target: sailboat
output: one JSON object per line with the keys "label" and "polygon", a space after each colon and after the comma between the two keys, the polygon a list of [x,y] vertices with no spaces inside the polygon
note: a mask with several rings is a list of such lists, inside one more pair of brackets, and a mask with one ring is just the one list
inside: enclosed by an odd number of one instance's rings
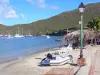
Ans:
{"label": "sailboat", "polygon": [[13,36],[9,34],[8,36],[7,34],[7,39],[12,39],[13,37]]}
{"label": "sailboat", "polygon": [[17,34],[13,37],[23,37],[25,36]]}
{"label": "sailboat", "polygon": [[[16,33],[14,37],[18,38],[22,37],[26,37],[25,36],[20,34],[19,30],[19,26],[18,28],[18,32],[17,35]],[[23,33],[23,28],[22,31]]]}
{"label": "sailboat", "polygon": [[33,35],[32,36],[30,31],[28,31],[28,35],[24,35],[28,37],[34,36]]}

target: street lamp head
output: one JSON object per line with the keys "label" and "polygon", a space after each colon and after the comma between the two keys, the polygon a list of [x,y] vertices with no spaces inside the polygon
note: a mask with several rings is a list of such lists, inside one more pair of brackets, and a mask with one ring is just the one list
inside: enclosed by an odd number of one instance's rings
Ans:
{"label": "street lamp head", "polygon": [[85,7],[83,3],[81,1],[81,3],[78,8],[81,14],[84,13],[85,9]]}

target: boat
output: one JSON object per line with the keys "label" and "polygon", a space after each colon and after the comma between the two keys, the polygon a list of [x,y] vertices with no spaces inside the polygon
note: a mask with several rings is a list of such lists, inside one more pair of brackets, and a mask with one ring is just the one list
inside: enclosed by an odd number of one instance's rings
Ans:
{"label": "boat", "polygon": [[72,44],[68,44],[67,47],[64,46],[60,48],[56,48],[49,54],[52,54],[54,56],[63,56],[63,57],[68,55],[70,52],[71,50],[72,52],[73,47],[72,49]]}
{"label": "boat", "polygon": [[47,54],[46,57],[47,58],[42,59],[42,61],[40,63],[41,66],[45,66],[56,65],[63,65],[71,61],[73,58],[69,51],[73,50],[72,49],[71,45],[70,43],[67,47],[63,47],[59,48],[58,49],[53,51],[53,52]]}
{"label": "boat", "polygon": [[55,41],[61,41],[62,39],[57,38]]}
{"label": "boat", "polygon": [[40,35],[43,36],[47,36],[45,35]]}
{"label": "boat", "polygon": [[48,35],[40,35],[46,37],[48,39],[50,39],[50,36]]}
{"label": "boat", "polygon": [[17,38],[23,37],[25,36],[17,34],[13,37],[17,37],[15,38],[19,37]]}
{"label": "boat", "polygon": [[58,56],[55,57],[50,54],[48,54],[46,58],[42,59],[42,61],[38,64],[41,66],[56,66],[63,65],[73,60],[73,59],[72,55],[64,56],[66,57]]}
{"label": "boat", "polygon": [[0,34],[0,38],[1,37],[4,35]]}
{"label": "boat", "polygon": [[8,36],[7,34],[7,39],[12,39],[13,37],[13,36],[9,34]]}
{"label": "boat", "polygon": [[46,36],[48,40],[50,37],[49,35]]}
{"label": "boat", "polygon": [[[17,35],[16,33],[14,37],[18,38],[25,37],[25,36],[20,34],[19,30],[19,26],[18,29]],[[23,34],[23,30],[22,28],[22,32]]]}
{"label": "boat", "polygon": [[34,35],[25,35],[25,37],[32,37]]}
{"label": "boat", "polygon": [[29,30],[27,35],[24,36],[29,37],[34,36],[30,34],[32,33],[30,32]]}

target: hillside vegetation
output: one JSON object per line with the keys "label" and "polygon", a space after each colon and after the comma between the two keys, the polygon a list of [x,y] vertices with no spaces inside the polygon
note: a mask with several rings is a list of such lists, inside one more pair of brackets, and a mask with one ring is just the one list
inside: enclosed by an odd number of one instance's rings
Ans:
{"label": "hillside vegetation", "polygon": [[[67,11],[54,16],[47,19],[41,20],[34,22],[33,22],[29,24],[20,24],[12,26],[6,26],[0,25],[0,33],[5,34],[12,34],[14,35],[17,31],[19,26],[20,33],[24,34],[25,35],[31,33],[33,35],[37,35],[49,33],[54,32],[60,30],[64,30],[62,29],[77,27],[79,28],[79,24],[78,24],[80,20],[80,14],[78,9],[75,9],[71,11]],[[87,23],[95,17],[100,16],[100,2],[98,3],[92,3],[85,6],[86,8],[84,15],[84,26],[88,24]]]}

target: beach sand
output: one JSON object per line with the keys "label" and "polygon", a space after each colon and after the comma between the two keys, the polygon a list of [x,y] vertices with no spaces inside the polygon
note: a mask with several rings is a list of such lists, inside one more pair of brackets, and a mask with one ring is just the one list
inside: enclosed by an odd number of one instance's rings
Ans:
{"label": "beach sand", "polygon": [[[44,66],[38,66],[38,65],[42,58],[43,59],[47,53],[51,52],[52,49],[48,51],[48,50],[43,52],[34,54],[29,56],[22,59],[20,58],[17,60],[12,61],[0,64],[0,75],[43,75],[47,72],[53,68],[74,68],[74,73],[78,73],[75,75],[88,75],[90,69],[92,58],[94,54],[97,49],[100,49],[100,46],[91,46],[90,45],[86,46],[83,50],[84,56],[86,59],[87,65],[82,67],[82,69],[81,67],[79,71],[78,72],[79,67],[80,66],[78,66],[67,64],[60,66],[48,66],[42,67]],[[78,58],[80,53],[80,49],[75,49],[71,51],[70,50],[70,54],[72,54],[74,58],[73,59],[73,63],[76,64],[77,62],[77,58]]]}

